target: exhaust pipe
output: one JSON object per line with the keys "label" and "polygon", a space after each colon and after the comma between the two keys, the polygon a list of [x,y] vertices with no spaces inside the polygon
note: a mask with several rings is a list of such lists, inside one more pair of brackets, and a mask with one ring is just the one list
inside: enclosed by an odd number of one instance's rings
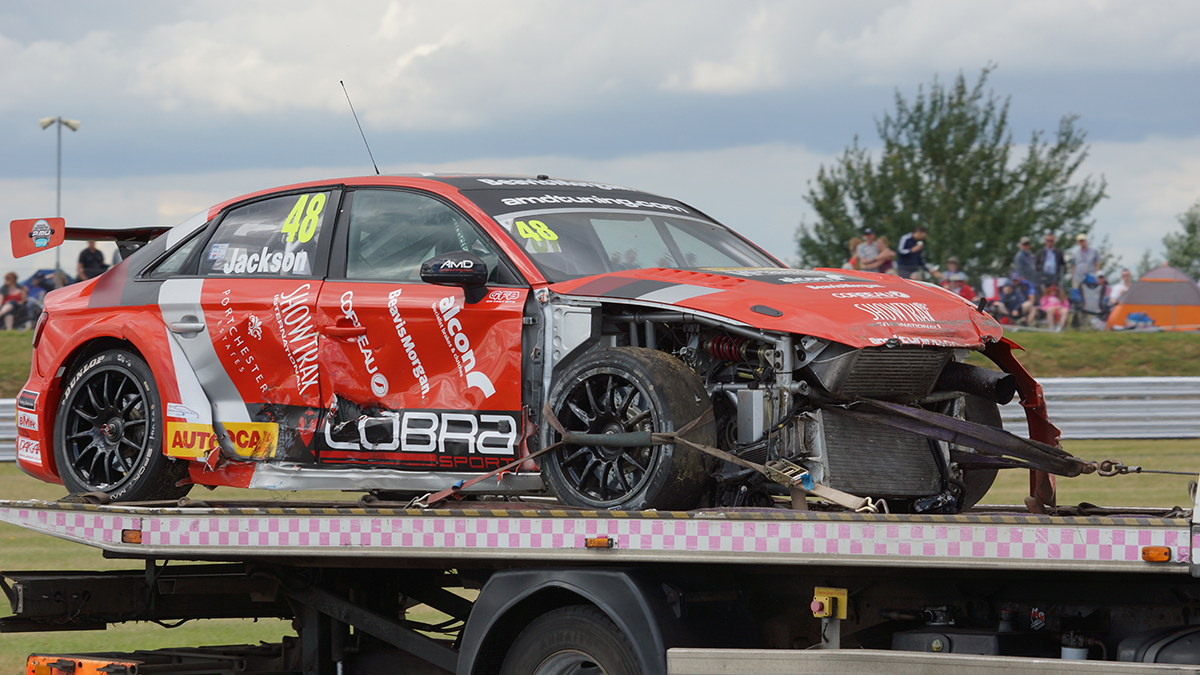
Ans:
{"label": "exhaust pipe", "polygon": [[957,391],[977,396],[1001,405],[1009,403],[1013,398],[1017,389],[1017,379],[1011,374],[952,361],[942,371],[936,383],[936,389]]}

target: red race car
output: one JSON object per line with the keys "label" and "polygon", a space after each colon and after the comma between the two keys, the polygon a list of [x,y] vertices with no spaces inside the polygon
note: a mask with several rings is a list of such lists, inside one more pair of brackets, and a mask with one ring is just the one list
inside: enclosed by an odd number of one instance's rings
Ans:
{"label": "red race car", "polygon": [[[933,285],[867,272],[791,269],[688,204],[608,184],[547,178],[456,175],[411,177],[379,176],[311,182],[258,192],[221,203],[175,227],[106,231],[67,228],[58,220],[13,221],[14,253],[22,254],[74,239],[117,239],[128,256],[103,276],[50,293],[36,327],[31,375],[18,399],[18,464],[26,473],[79,493],[102,492],[115,501],[178,499],[195,484],[290,490],[355,490],[408,498],[464,484],[463,494],[554,495],[565,504],[606,510],[779,504],[790,491],[769,477],[785,468],[796,484],[890,502],[891,509],[951,513],[979,501],[1000,467],[1026,467],[1063,474],[1077,473],[1045,416],[1039,387],[1016,362],[998,324],[979,308]],[[1018,390],[1029,414],[1032,441],[1000,431],[997,409]],[[991,357],[1008,374],[963,364],[973,349]],[[472,480],[550,446],[555,449],[480,480]]]}

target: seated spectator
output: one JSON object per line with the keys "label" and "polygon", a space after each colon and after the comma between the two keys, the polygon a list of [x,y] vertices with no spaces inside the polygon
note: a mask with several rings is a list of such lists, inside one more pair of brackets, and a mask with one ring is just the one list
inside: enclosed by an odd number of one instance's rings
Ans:
{"label": "seated spectator", "polygon": [[1080,314],[1080,325],[1088,321],[1094,326],[1098,327],[1106,320],[1110,310],[1106,296],[1106,287],[1092,275],[1088,274],[1084,278],[1080,286],[1072,291],[1074,309]]}
{"label": "seated spectator", "polygon": [[4,296],[0,300],[0,316],[3,322],[4,329],[11,330],[17,321],[24,321],[25,317],[24,306],[27,296],[27,290],[18,283],[16,272],[9,272],[5,277],[5,283],[0,292]]}
{"label": "seated spectator", "polygon": [[1069,316],[1070,308],[1060,287],[1052,285],[1048,286],[1039,303],[1038,308],[1044,315],[1051,330],[1055,332],[1061,332],[1065,326]]}
{"label": "seated spectator", "polygon": [[996,318],[1006,317],[1010,323],[1029,326],[1032,322],[1034,311],[1034,300],[1027,295],[1024,289],[1016,286],[1012,281],[1006,280],[1003,284],[997,300],[992,303],[990,310]]}
{"label": "seated spectator", "polygon": [[1110,286],[1108,296],[1110,306],[1114,306],[1122,302],[1124,295],[1133,282],[1130,270],[1126,268],[1121,270],[1119,280]]}
{"label": "seated spectator", "polygon": [[958,271],[948,275],[947,288],[951,291],[959,295],[969,301],[974,301],[977,295],[972,287],[966,283],[967,277],[965,273]]}

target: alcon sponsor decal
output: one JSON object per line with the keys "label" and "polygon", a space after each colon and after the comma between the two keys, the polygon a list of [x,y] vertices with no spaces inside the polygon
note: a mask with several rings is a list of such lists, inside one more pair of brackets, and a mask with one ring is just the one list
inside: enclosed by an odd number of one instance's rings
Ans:
{"label": "alcon sponsor decal", "polygon": [[317,385],[319,380],[319,371],[318,360],[319,335],[315,328],[310,306],[308,305],[310,284],[306,282],[290,292],[274,296],[273,307],[279,331],[279,337],[297,378],[298,391],[302,396],[311,387]]}
{"label": "alcon sponsor decal", "polygon": [[264,247],[259,251],[237,248],[222,251],[224,262],[219,268],[224,274],[286,274],[305,275],[311,272],[307,252],[303,251],[295,252],[274,250]]}
{"label": "alcon sponsor decal", "polygon": [[36,410],[36,404],[40,393],[28,390],[22,390],[16,399],[17,407],[28,410]]}
{"label": "alcon sponsor decal", "polygon": [[[343,450],[394,451],[408,453],[432,453],[462,456],[480,455],[511,458],[515,457],[518,440],[517,418],[514,414],[478,413],[471,412],[405,410],[401,411],[384,411],[375,418],[361,417],[355,422],[358,435],[357,442],[333,439],[333,424],[324,424],[325,441],[332,449]],[[378,418],[386,421],[384,438],[378,438],[381,428],[377,423]],[[376,439],[368,439],[369,433]]]}
{"label": "alcon sponsor decal", "polygon": [[410,362],[411,370],[414,377],[419,384],[422,398],[426,396],[430,389],[428,375],[421,362],[412,336],[407,330],[406,323],[398,308],[398,301],[403,289],[397,289],[389,293],[388,300],[388,309],[401,344]]}
{"label": "alcon sponsor decal", "polygon": [[[389,383],[385,376],[379,372],[375,362],[373,351],[370,347],[368,336],[364,334],[354,339],[362,355],[366,371],[370,376],[370,383],[373,394],[377,397],[385,397],[389,391]],[[341,309],[345,318],[350,321],[354,327],[361,329],[362,325],[353,307],[353,291],[346,291],[341,297]]]}
{"label": "alcon sponsor decal", "polygon": [[33,465],[42,466],[40,444],[35,440],[22,437],[17,437],[17,456],[20,461]]}
{"label": "alcon sponsor decal", "polygon": [[461,322],[455,317],[462,307],[453,296],[443,298],[437,303],[431,306],[447,345],[450,349],[460,375],[465,377],[468,387],[479,388],[488,399],[495,393],[494,385],[486,374],[474,369],[476,362],[469,338],[463,330]]}
{"label": "alcon sponsor decal", "polygon": [[17,428],[35,432],[39,430],[39,419],[36,413],[18,409],[16,417]]}
{"label": "alcon sponsor decal", "polygon": [[875,321],[902,326],[918,328],[928,328],[929,324],[936,324],[937,322],[932,316],[927,305],[923,303],[856,303],[854,307],[872,315]]}
{"label": "alcon sponsor decal", "polygon": [[[210,451],[219,447],[216,435],[212,426],[204,424],[168,421],[166,425],[166,435],[164,442],[166,454],[173,457],[198,459],[203,457]],[[278,425],[273,423],[224,423],[223,425],[238,456],[256,459],[272,458],[276,452],[278,444]]]}
{"label": "alcon sponsor decal", "polygon": [[239,327],[231,305],[231,289],[227,289],[222,292],[220,304],[223,309],[222,317],[218,325],[218,333],[221,345],[225,347],[227,353],[232,360],[232,365],[241,373],[249,372],[254,378],[256,386],[260,387],[260,392],[266,392],[272,384],[267,381],[243,336]]}
{"label": "alcon sponsor decal", "polygon": [[831,294],[832,297],[839,298],[874,299],[906,299],[910,297],[908,294],[897,291],[863,291],[859,292],[836,292]]}

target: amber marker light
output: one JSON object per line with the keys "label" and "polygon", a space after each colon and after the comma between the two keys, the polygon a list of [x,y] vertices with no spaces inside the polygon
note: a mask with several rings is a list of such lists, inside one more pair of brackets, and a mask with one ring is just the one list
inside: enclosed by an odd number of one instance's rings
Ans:
{"label": "amber marker light", "polygon": [[1143,561],[1150,562],[1169,562],[1171,559],[1171,552],[1169,547],[1163,546],[1144,546],[1141,550],[1141,557]]}
{"label": "amber marker light", "polygon": [[121,532],[121,539],[122,543],[131,544],[142,544],[142,530],[124,529]]}

